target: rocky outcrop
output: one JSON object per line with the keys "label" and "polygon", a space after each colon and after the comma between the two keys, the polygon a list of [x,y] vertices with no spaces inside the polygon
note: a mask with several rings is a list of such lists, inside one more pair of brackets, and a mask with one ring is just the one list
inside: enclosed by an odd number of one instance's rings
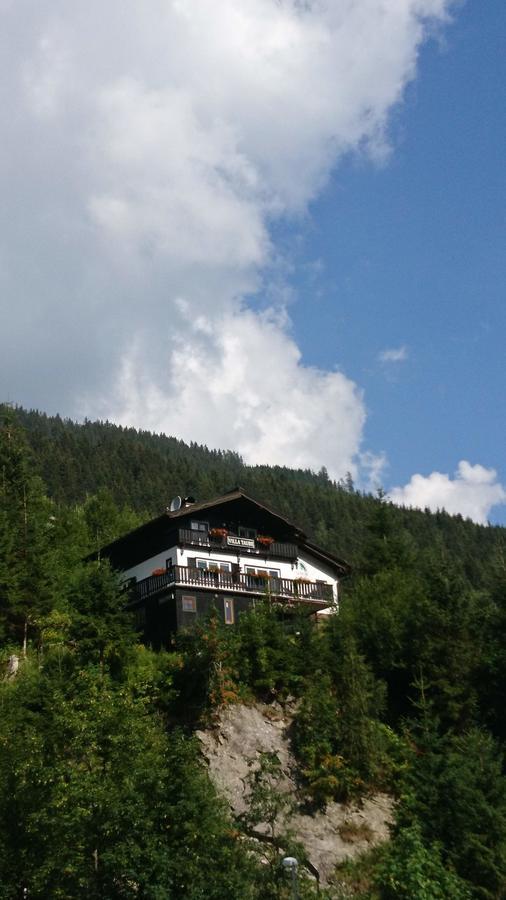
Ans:
{"label": "rocky outcrop", "polygon": [[295,799],[295,810],[290,819],[289,826],[296,839],[304,845],[312,870],[317,872],[321,883],[325,884],[329,881],[336,864],[357,855],[369,847],[388,839],[393,807],[392,799],[386,795],[380,794],[364,799],[361,805],[348,805],[332,802],[324,810],[309,815],[297,802],[296,764],[291,752],[288,735],[291,720],[290,711],[276,704],[266,706],[258,704],[251,706],[236,704],[224,710],[214,729],[197,733],[211,777],[220,794],[227,799],[234,814],[239,815],[247,810],[247,776],[263,752],[275,752],[281,764],[282,776],[276,788]]}

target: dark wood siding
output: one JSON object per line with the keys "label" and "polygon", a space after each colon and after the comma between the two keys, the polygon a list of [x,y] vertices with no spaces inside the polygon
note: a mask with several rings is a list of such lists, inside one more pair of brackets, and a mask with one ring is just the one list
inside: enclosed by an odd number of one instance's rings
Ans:
{"label": "dark wood siding", "polygon": [[[215,610],[221,623],[225,624],[224,607],[224,598],[234,597],[234,618],[236,623],[241,613],[251,608],[255,603],[262,602],[254,598],[229,594],[212,594],[208,592],[200,591],[183,590],[177,589],[176,594],[177,630],[192,627],[198,621],[204,620]],[[196,600],[196,613],[184,612],[182,606],[182,596],[194,596]]]}

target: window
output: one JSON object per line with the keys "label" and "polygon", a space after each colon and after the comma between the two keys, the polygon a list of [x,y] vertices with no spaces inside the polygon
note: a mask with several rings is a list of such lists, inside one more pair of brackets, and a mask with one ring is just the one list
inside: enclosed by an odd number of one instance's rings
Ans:
{"label": "window", "polygon": [[232,584],[232,565],[230,562],[210,559],[202,559],[196,558],[195,563],[197,571],[197,578],[199,583],[210,586],[228,584]]}
{"label": "window", "polygon": [[234,624],[235,619],[234,610],[234,602],[233,598],[224,598],[224,618],[225,624],[229,625]]}
{"label": "window", "polygon": [[240,526],[238,528],[238,536],[244,538],[255,539],[257,534],[256,529],[249,528]]}
{"label": "window", "polygon": [[166,559],[166,569],[168,572],[172,570],[173,566],[173,564],[172,557],[170,557]]}
{"label": "window", "polygon": [[196,613],[196,596],[184,595],[182,597],[182,612]]}
{"label": "window", "polygon": [[216,573],[230,573],[232,569],[232,564],[227,561],[223,561],[208,559],[200,559],[196,558],[196,566],[198,569]]}
{"label": "window", "polygon": [[190,531],[184,530],[180,530],[180,540],[203,546],[208,546],[209,542],[209,532],[208,523],[197,520],[190,520]]}
{"label": "window", "polygon": [[195,531],[207,533],[208,531],[208,523],[194,520],[190,522],[190,527],[192,531]]}
{"label": "window", "polygon": [[255,574],[261,577],[280,578],[280,570],[257,568],[245,566],[245,571],[249,574]]}
{"label": "window", "polygon": [[255,589],[262,589],[274,591],[279,590],[280,570],[274,569],[266,569],[255,567],[250,567],[246,566],[245,570],[247,577],[247,587]]}

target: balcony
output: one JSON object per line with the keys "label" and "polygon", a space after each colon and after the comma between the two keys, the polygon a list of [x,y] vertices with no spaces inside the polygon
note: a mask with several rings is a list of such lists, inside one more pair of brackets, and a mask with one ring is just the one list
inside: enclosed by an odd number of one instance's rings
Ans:
{"label": "balcony", "polygon": [[289,602],[294,601],[318,605],[331,605],[334,601],[332,585],[298,579],[288,579],[244,573],[215,572],[182,566],[175,566],[160,575],[153,575],[136,583],[134,587],[137,600],[144,600],[171,587],[181,586],[196,589],[205,589],[261,596],[269,596],[275,599],[285,599]]}
{"label": "balcony", "polygon": [[278,558],[296,560],[298,553],[298,548],[294,543],[273,541],[269,546],[256,539],[243,538],[228,533],[223,535],[215,536],[208,532],[198,531],[187,529],[178,529],[178,544],[193,547],[204,547],[208,549],[226,550],[245,555],[259,556],[266,559],[271,558]]}

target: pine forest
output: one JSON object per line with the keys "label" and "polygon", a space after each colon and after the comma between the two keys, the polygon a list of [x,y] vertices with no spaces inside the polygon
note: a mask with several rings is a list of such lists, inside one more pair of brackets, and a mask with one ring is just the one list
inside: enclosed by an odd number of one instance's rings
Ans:
{"label": "pine forest", "polygon": [[[301,898],[383,900],[489,900],[506,897],[506,783],[504,757],[506,735],[506,532],[502,527],[480,526],[458,516],[397,508],[379,491],[375,496],[357,491],[350,476],[336,484],[326,473],[244,464],[239,455],[103,422],[72,421],[5,405],[0,415],[0,899],[49,898],[184,900],[290,900],[295,889],[280,861],[291,854],[300,860],[297,891]],[[118,575],[104,562],[85,558],[113,539],[164,511],[174,495],[191,495],[204,502],[237,486],[300,525],[317,544],[350,563],[351,575],[343,581],[339,613],[318,627],[307,615],[284,616],[282,608],[266,602],[241,615],[233,628],[224,628],[213,615],[157,652],[141,642]],[[393,797],[394,819],[389,840],[337,866],[329,884],[319,887],[289,829],[265,843],[250,837],[255,822],[268,822],[278,809],[275,754],[265,758],[251,782],[249,815],[235,818],[209,777],[195,731],[212,727],[223,708],[236,704],[292,704],[291,748],[297,763],[298,791],[308,809],[324,811],[329,803],[359,803],[378,791]]]}

